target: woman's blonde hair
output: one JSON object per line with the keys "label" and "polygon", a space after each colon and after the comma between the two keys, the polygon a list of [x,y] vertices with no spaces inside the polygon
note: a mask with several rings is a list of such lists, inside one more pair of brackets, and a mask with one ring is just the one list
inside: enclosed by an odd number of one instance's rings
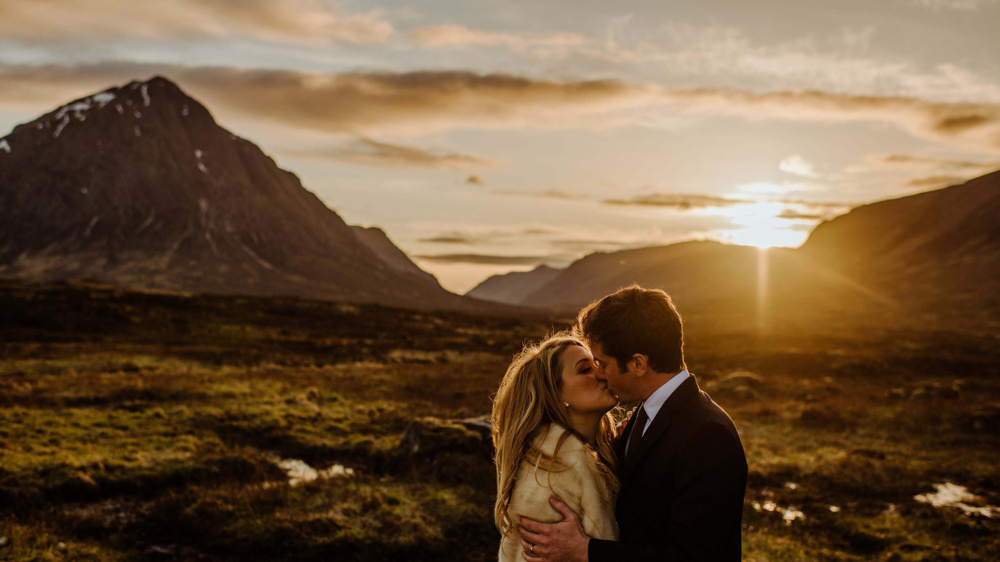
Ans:
{"label": "woman's blonde hair", "polygon": [[612,494],[617,493],[618,481],[615,471],[615,457],[612,447],[614,420],[609,411],[602,419],[594,448],[572,429],[560,393],[563,384],[561,356],[571,346],[585,347],[582,341],[563,331],[547,338],[539,344],[528,345],[515,357],[504,376],[494,399],[491,421],[497,473],[497,496],[494,512],[495,523],[503,536],[510,534],[513,524],[507,514],[519,469],[525,461],[553,472],[568,469],[535,448],[533,443],[539,431],[554,422],[567,430],[556,444],[556,455],[567,437],[572,433],[595,454],[598,468]]}

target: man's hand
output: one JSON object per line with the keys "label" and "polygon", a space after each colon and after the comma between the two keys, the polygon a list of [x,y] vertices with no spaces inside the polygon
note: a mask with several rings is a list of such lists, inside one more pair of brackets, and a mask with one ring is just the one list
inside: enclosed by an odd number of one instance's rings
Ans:
{"label": "man's hand", "polygon": [[521,517],[519,529],[523,551],[522,555],[528,562],[587,562],[590,537],[586,535],[578,516],[567,504],[550,497],[550,504],[565,517],[559,523],[547,524],[537,522],[526,517]]}

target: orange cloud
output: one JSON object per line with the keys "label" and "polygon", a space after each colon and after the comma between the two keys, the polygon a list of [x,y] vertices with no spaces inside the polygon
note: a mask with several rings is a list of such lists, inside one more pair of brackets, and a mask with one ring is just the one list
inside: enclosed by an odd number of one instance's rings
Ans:
{"label": "orange cloud", "polygon": [[984,171],[1000,167],[1000,162],[980,162],[957,159],[942,158],[918,155],[912,155],[893,153],[887,154],[877,154],[869,156],[866,160],[871,164],[881,167],[907,169],[933,169],[937,168],[958,170],[965,169],[972,171]]}
{"label": "orange cloud", "polygon": [[96,40],[112,38],[190,39],[241,36],[273,42],[316,45],[323,45],[335,42],[358,43],[385,43],[393,33],[393,27],[378,10],[347,15],[332,10],[320,0],[158,0],[154,2],[138,2],[131,0],[91,0],[84,2],[61,0],[31,0],[20,2],[0,2],[0,33],[5,39],[32,43],[38,42]]}
{"label": "orange cloud", "polygon": [[582,35],[571,33],[559,33],[531,36],[511,33],[476,30],[457,25],[443,25],[431,27],[420,28],[406,34],[411,40],[423,46],[433,47],[480,46],[497,46],[504,47],[517,51],[522,51],[532,47],[578,47],[587,43],[588,39]]}
{"label": "orange cloud", "polygon": [[922,188],[943,187],[962,184],[969,180],[965,177],[952,175],[937,175],[933,176],[912,178],[906,182],[905,187]]}
{"label": "orange cloud", "polygon": [[605,200],[604,203],[612,205],[671,207],[685,210],[697,208],[725,207],[734,205],[747,204],[748,201],[713,196],[692,194],[666,194],[659,193],[634,197],[626,200],[614,199]]}
{"label": "orange cloud", "polygon": [[342,146],[331,149],[322,149],[285,151],[286,155],[297,157],[336,160],[383,168],[414,168],[444,170],[465,169],[471,167],[491,166],[492,162],[470,155],[451,153],[437,153],[417,147],[392,144],[365,138],[358,138]]}
{"label": "orange cloud", "polygon": [[[141,75],[161,73],[176,80],[211,107],[238,113],[251,119],[267,120],[298,128],[334,133],[367,136],[378,134],[423,134],[450,129],[614,127],[648,124],[653,118],[683,113],[754,120],[776,120],[825,123],[856,121],[894,124],[917,137],[947,143],[970,150],[1000,152],[1000,105],[940,102],[897,96],[862,96],[816,91],[786,91],[762,93],[720,88],[676,89],[630,84],[614,80],[563,81],[534,79],[504,74],[481,74],[467,71],[371,72],[328,74],[273,70],[110,63],[75,67],[0,67],[0,103],[44,91],[49,95],[58,88],[103,81],[103,87]],[[77,90],[63,95],[62,101],[90,92]]]}
{"label": "orange cloud", "polygon": [[843,94],[818,91],[789,91],[761,93],[719,88],[683,89],[664,91],[663,97],[680,105],[685,111],[737,116],[752,120],[775,119],[794,121],[835,122],[854,121],[887,122],[898,126],[917,137],[956,144],[972,150],[1000,152],[1000,105],[981,103],[958,103],[938,102],[899,96],[872,96]]}

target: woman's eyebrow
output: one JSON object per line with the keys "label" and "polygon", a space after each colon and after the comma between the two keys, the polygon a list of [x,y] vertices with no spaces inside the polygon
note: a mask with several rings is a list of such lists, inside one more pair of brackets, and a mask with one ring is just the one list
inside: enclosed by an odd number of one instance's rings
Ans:
{"label": "woman's eyebrow", "polygon": [[582,363],[590,360],[590,358],[586,357],[583,358],[579,360],[578,361],[576,365],[579,366],[581,362]]}

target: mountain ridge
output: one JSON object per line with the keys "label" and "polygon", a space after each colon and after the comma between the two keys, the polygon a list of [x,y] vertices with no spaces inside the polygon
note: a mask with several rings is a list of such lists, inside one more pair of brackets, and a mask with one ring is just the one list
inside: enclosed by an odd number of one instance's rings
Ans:
{"label": "mountain ridge", "polygon": [[[635,283],[668,291],[683,311],[711,314],[745,324],[765,317],[793,321],[796,315],[819,322],[851,318],[855,324],[867,322],[948,323],[952,326],[1000,327],[1000,226],[1000,172],[993,172],[956,186],[863,205],[817,226],[800,249],[773,248],[762,250],[707,241],[690,241],[670,245],[590,254],[574,262],[553,279],[530,292],[512,293],[511,302],[569,313],[621,287]],[[494,291],[505,290],[503,277],[494,280]]]}
{"label": "mountain ridge", "polygon": [[296,175],[281,168],[256,145],[217,125],[209,110],[164,77],[157,76],[145,82],[135,81],[72,101],[14,129],[2,139],[0,151],[0,208],[6,209],[0,229],[0,276],[31,281],[86,279],[125,286],[180,291],[298,296],[334,300],[373,302],[396,306],[499,312],[502,307],[449,293],[432,276],[402,271],[378,255],[343,219],[303,186]]}

